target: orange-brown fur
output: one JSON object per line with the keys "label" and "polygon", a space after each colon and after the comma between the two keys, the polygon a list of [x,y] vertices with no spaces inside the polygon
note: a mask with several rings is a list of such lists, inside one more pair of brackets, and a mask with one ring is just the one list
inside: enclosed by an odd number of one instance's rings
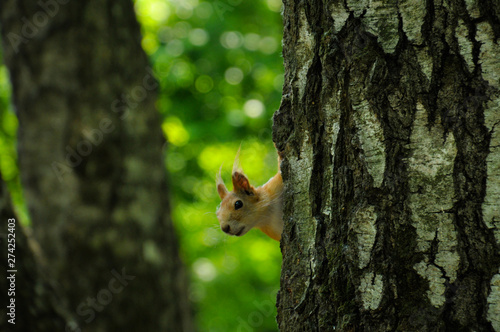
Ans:
{"label": "orange-brown fur", "polygon": [[[233,191],[229,192],[225,186],[222,180],[219,172],[217,179],[217,190],[222,201],[217,211],[217,215],[222,230],[231,235],[241,236],[245,234],[252,228],[256,227],[270,237],[278,241],[281,239],[281,234],[283,229],[282,210],[282,199],[283,183],[280,171],[274,176],[264,185],[256,188],[252,186],[246,176],[237,168],[239,151],[238,152],[233,169],[232,179],[233,185]],[[235,204],[239,199],[242,203],[242,207],[238,209],[235,208]]]}

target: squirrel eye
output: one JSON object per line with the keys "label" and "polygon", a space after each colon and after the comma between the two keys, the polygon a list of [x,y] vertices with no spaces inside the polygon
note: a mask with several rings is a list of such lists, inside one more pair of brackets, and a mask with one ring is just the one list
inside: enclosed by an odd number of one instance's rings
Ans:
{"label": "squirrel eye", "polygon": [[239,201],[236,201],[234,207],[235,205],[235,210],[237,210],[243,207],[243,202],[241,200],[237,200]]}

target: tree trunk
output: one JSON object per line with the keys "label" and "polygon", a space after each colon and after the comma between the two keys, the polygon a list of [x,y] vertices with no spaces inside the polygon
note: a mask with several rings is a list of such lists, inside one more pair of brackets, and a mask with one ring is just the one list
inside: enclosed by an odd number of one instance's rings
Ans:
{"label": "tree trunk", "polygon": [[[5,277],[0,278],[0,289],[5,293],[4,297],[8,300],[2,303],[6,309],[0,317],[0,331],[64,331],[66,326],[77,329],[77,325],[67,307],[67,303],[62,297],[54,283],[50,278],[46,270],[41,266],[37,252],[32,247],[33,239],[28,236],[24,227],[19,223],[13,210],[7,187],[0,174],[0,218],[3,229],[0,230],[0,240],[1,270],[7,271]],[[13,226],[8,228],[9,224]]]}
{"label": "tree trunk", "polygon": [[274,119],[274,139],[278,149],[284,153],[282,168],[285,187],[284,230],[281,242],[283,261],[278,305],[278,322],[281,331],[470,331],[500,331],[500,41],[500,3],[492,0],[366,1],[301,1],[285,0],[284,5],[284,46],[285,80],[282,104]]}
{"label": "tree trunk", "polygon": [[21,179],[32,220],[34,236],[40,243],[50,268],[84,331],[187,331],[191,330],[191,317],[187,299],[186,279],[178,254],[178,245],[170,217],[162,152],[164,141],[160,127],[161,120],[155,108],[157,84],[141,46],[140,30],[134,14],[133,1],[84,1],[50,0],[45,1],[7,0],[0,5],[5,60],[13,82],[13,98],[19,120],[19,155]]}

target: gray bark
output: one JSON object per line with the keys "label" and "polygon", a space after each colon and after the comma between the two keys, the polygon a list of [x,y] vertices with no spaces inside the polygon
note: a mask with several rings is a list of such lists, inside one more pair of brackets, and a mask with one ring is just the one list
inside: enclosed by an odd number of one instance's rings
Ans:
{"label": "gray bark", "polygon": [[489,0],[368,1],[360,0],[334,1],[302,1],[284,0],[284,47],[285,80],[282,104],[274,119],[274,141],[285,156],[281,166],[285,185],[284,228],[281,243],[283,263],[278,301],[278,322],[281,331],[470,331],[500,331],[500,3]]}
{"label": "gray bark", "polygon": [[18,148],[21,178],[32,221],[34,236],[39,242],[51,271],[57,279],[61,291],[68,299],[69,306],[84,331],[138,330],[149,331],[190,331],[192,327],[187,295],[186,278],[178,253],[178,244],[170,218],[162,150],[165,144],[160,127],[161,120],[154,107],[157,85],[140,44],[140,29],[135,18],[132,1],[30,1],[8,0],[0,3],[0,17],[5,59],[13,85],[13,99],[19,120]]}

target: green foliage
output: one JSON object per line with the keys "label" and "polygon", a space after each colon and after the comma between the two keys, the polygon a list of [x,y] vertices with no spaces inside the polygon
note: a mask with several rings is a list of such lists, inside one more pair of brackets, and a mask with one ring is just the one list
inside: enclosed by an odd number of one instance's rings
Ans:
{"label": "green foliage", "polygon": [[14,113],[10,100],[11,92],[11,86],[9,81],[8,72],[5,66],[1,65],[4,61],[0,61],[0,157],[0,170],[2,177],[9,189],[15,210],[21,221],[25,225],[29,224],[29,220],[24,201],[21,188],[17,163],[16,142],[16,136],[18,124],[17,118]]}
{"label": "green foliage", "polygon": [[228,237],[219,228],[215,210],[220,201],[215,188],[215,175],[222,163],[222,176],[230,188],[230,174],[235,153],[241,143],[241,166],[254,185],[262,185],[277,171],[277,156],[271,140],[271,119],[280,102],[283,78],[281,51],[282,22],[280,14],[281,0],[256,1],[224,0],[211,2],[192,0],[166,2],[159,0],[136,0],[135,5],[143,32],[143,47],[148,53],[162,88],[158,107],[165,120],[163,128],[170,143],[166,158],[173,203],[173,218],[178,230],[184,260],[191,271],[191,286],[190,295],[197,312],[198,331],[277,331],[274,305],[279,284],[281,257],[278,243],[256,230],[240,238]]}

